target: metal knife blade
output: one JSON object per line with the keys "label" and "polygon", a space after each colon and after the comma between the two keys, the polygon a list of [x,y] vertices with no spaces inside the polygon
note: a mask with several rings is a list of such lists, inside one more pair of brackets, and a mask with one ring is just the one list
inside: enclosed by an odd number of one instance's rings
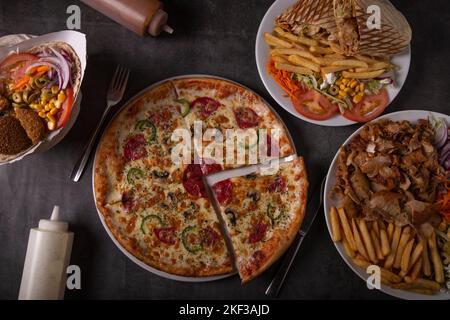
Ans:
{"label": "metal knife blade", "polygon": [[266,290],[265,294],[272,297],[277,297],[283,285],[287,275],[294,260],[303,241],[314,221],[323,204],[323,196],[325,181],[324,177],[319,188],[316,187],[308,202],[307,211],[300,229],[293,243],[284,257],[282,263],[270,284]]}

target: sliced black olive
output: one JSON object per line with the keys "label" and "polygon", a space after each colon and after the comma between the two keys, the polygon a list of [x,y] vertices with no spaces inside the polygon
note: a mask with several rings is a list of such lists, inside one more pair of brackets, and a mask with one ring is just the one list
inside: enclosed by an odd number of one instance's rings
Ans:
{"label": "sliced black olive", "polygon": [[228,208],[225,210],[225,214],[227,215],[230,222],[232,226],[236,226],[236,215],[234,211],[232,209]]}
{"label": "sliced black olive", "polygon": [[154,177],[157,178],[165,179],[166,178],[169,176],[169,172],[167,171],[161,171],[153,170],[152,172]]}
{"label": "sliced black olive", "polygon": [[168,197],[171,202],[171,203],[175,204],[177,203],[177,199],[174,193],[170,192],[169,192],[167,196],[168,196]]}
{"label": "sliced black olive", "polygon": [[161,209],[165,210],[169,209],[169,205],[168,205],[165,203],[160,203],[160,205],[159,205]]}
{"label": "sliced black olive", "polygon": [[199,206],[193,202],[190,203],[190,208],[184,211],[183,214],[183,215],[185,219],[189,219],[192,218],[199,209]]}
{"label": "sliced black olive", "polygon": [[259,191],[255,190],[251,190],[247,193],[247,197],[253,200],[253,202],[258,202],[260,199],[260,195]]}

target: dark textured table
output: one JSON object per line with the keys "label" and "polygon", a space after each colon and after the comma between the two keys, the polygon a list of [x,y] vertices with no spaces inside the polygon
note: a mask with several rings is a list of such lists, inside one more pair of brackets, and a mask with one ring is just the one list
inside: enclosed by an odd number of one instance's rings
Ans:
{"label": "dark textured table", "polygon": [[[210,283],[185,283],[166,280],[142,269],[126,258],[112,242],[101,224],[94,206],[91,184],[91,162],[81,182],[73,183],[68,179],[73,166],[103,110],[106,89],[116,64],[120,63],[129,67],[132,72],[125,100],[152,83],[172,76],[196,73],[216,75],[232,79],[253,89],[265,98],[275,107],[290,129],[298,150],[305,157],[312,186],[316,185],[325,173],[333,156],[341,144],[359,125],[337,128],[316,126],[293,117],[276,104],[266,91],[257,72],[254,52],[256,32],[263,15],[271,4],[272,0],[190,0],[164,1],[175,33],[157,38],[141,38],[77,1],[0,1],[0,35],[17,33],[40,34],[66,29],[66,7],[75,3],[81,7],[81,32],[87,33],[88,49],[88,63],[82,88],[83,98],[80,115],[74,127],[62,142],[46,153],[34,155],[14,164],[0,167],[0,298],[17,299],[30,227],[36,227],[39,219],[48,217],[54,204],[60,204],[63,215],[70,223],[75,236],[71,262],[80,266],[82,273],[82,290],[65,291],[68,299],[127,299],[226,298],[239,299],[264,298],[264,292],[276,269],[272,268],[246,286],[241,286],[237,276]],[[448,33],[450,29],[450,1],[409,1],[393,1],[407,17],[413,30],[411,72],[402,90],[388,110],[425,109],[449,113],[450,89],[450,49]],[[327,231],[322,213],[312,228],[294,264],[280,297],[284,299],[331,299],[356,298],[376,299],[389,298],[382,293],[368,290],[365,284],[347,267],[334,248]]]}

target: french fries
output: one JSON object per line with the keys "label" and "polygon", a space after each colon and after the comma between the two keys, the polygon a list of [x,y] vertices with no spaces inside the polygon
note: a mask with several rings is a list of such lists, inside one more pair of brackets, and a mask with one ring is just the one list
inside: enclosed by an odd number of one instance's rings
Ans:
{"label": "french fries", "polygon": [[342,237],[342,242],[344,249],[345,250],[347,255],[352,258],[356,256],[356,254],[354,250],[353,251],[349,244],[346,237]]}
{"label": "french fries", "polygon": [[264,33],[265,40],[268,44],[276,47],[291,48],[294,46],[290,43],[277,37],[272,35],[272,34],[265,32],[267,33]]}
{"label": "french fries", "polygon": [[380,229],[380,234],[381,248],[383,256],[387,256],[390,252],[391,248],[390,248],[388,235],[386,231],[387,230],[382,229],[381,231]]}
{"label": "french fries", "polygon": [[271,54],[276,56],[283,55],[283,56],[288,55],[286,56],[293,55],[297,55],[305,58],[312,59],[315,57],[309,52],[298,48],[293,48],[289,49],[285,48],[276,48],[278,49],[273,49],[271,52]]}
{"label": "french fries", "polygon": [[429,239],[428,240],[428,245],[430,250],[431,258],[434,267],[435,277],[436,282],[441,283],[445,282],[442,262],[438,252],[435,232],[433,230],[433,233]]}
{"label": "french fries", "polygon": [[401,232],[401,227],[395,225],[394,230],[392,236],[390,253],[386,260],[385,261],[384,267],[388,269],[391,269],[394,262],[400,238]]}
{"label": "french fries", "polygon": [[342,75],[346,78],[363,79],[370,79],[375,78],[385,73],[385,70],[383,69],[380,70],[363,72],[351,72],[343,71]]}
{"label": "french fries", "polygon": [[368,68],[368,64],[365,62],[353,59],[346,59],[342,60],[337,60],[332,63],[333,66],[350,66],[353,68],[357,67],[364,68]]}
{"label": "french fries", "polygon": [[310,52],[318,54],[333,54],[334,52],[331,48],[316,46],[310,46],[309,51],[310,49]]}
{"label": "french fries", "polygon": [[410,237],[411,228],[407,225],[403,230],[400,239],[396,253],[393,266],[395,267],[393,268],[400,268],[400,266],[402,255],[408,241],[409,241]]}
{"label": "french fries", "polygon": [[361,237],[357,227],[356,220],[354,219],[352,219],[352,225],[353,237],[354,237],[357,250],[365,260],[369,260],[369,257],[367,253]]}
{"label": "french fries", "polygon": [[329,66],[321,68],[321,73],[323,74],[332,73],[345,70],[348,70],[352,68],[351,66]]}
{"label": "french fries", "polygon": [[394,230],[394,225],[393,223],[389,223],[387,230],[388,237],[389,241],[392,241],[392,238]]}
{"label": "french fries", "polygon": [[[275,63],[283,63],[281,70],[292,72],[299,69],[301,74],[308,74],[308,75],[320,73],[323,78],[327,73],[343,72],[342,76],[346,78],[363,79],[368,79],[376,75],[382,74],[391,64],[387,61],[361,55],[357,55],[353,57],[347,57],[343,55],[341,49],[335,42],[324,39],[313,39],[306,36],[296,35],[279,27],[275,27],[273,34],[265,32],[264,37],[267,44],[271,46],[270,53],[272,58]],[[310,70],[293,68],[291,67],[302,67]]]}
{"label": "french fries", "polygon": [[353,251],[357,251],[355,240],[352,233],[351,228],[344,210],[343,208],[338,208],[338,213],[340,220],[344,233],[345,236],[350,247]]}
{"label": "french fries", "polygon": [[[343,208],[332,208],[330,210],[330,218],[333,241],[337,240],[339,235],[345,251],[355,265],[362,268],[366,271],[369,266],[376,265],[380,268],[381,283],[393,288],[417,293],[430,295],[440,290],[441,284],[445,281],[442,262],[438,252],[435,232],[430,238],[425,239],[409,226],[401,227],[392,223],[385,225],[382,219],[370,222],[360,218],[349,218]],[[429,276],[425,271],[426,266],[425,259],[427,248],[429,253],[434,273],[434,280],[425,279],[433,274],[429,265]],[[350,244],[349,239],[354,242],[354,248]]]}
{"label": "french fries", "polygon": [[296,73],[307,75],[309,75],[313,74],[313,70],[312,72],[310,69],[285,63],[275,63],[275,67],[280,70],[283,70]]}
{"label": "french fries", "polygon": [[305,67],[315,72],[320,72],[320,66],[317,64],[311,61],[301,57],[297,55],[290,55],[288,58],[289,61],[295,64],[300,66]]}
{"label": "french fries", "polygon": [[431,266],[429,258],[427,241],[421,236],[419,234],[419,241],[421,242],[423,249],[422,254],[423,272],[425,276],[431,276]]}
{"label": "french fries", "polygon": [[342,241],[340,240],[342,239],[341,232],[341,228],[339,222],[339,218],[338,213],[335,207],[332,207],[330,210],[330,218],[332,229],[332,238],[334,242]]}
{"label": "french fries", "polygon": [[378,263],[378,261],[372,241],[372,239],[369,233],[366,222],[364,219],[360,219],[358,222],[359,229],[361,233],[364,244],[366,249],[367,249],[367,253],[371,262],[375,263]]}
{"label": "french fries", "polygon": [[410,240],[409,241],[405,247],[405,248],[401,256],[400,265],[401,270],[403,271],[406,275],[409,270],[411,254],[414,244],[414,238]]}
{"label": "french fries", "polygon": [[375,249],[376,255],[379,260],[383,260],[384,259],[384,255],[382,253],[380,241],[378,238],[374,229],[372,229],[371,232],[372,241]]}

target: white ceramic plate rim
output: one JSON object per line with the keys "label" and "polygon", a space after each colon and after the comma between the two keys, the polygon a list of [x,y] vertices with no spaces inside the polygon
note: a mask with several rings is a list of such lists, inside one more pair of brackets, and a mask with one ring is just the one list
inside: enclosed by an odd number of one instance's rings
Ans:
{"label": "white ceramic plate rim", "polygon": [[[408,110],[406,111],[400,111],[384,115],[371,122],[375,122],[384,119],[388,119],[394,121],[406,120],[414,123],[419,119],[427,119],[431,114],[435,117],[443,117],[450,125],[450,116],[435,112],[423,110]],[[441,292],[431,296],[414,293],[406,291],[393,289],[387,286],[382,285],[380,290],[385,293],[398,298],[412,300],[450,300],[450,294],[448,294]],[[331,226],[328,213],[330,208],[335,203],[327,197],[327,196],[335,183],[335,171],[336,163],[339,152],[338,150],[330,165],[326,180],[324,194],[324,214],[331,240]],[[359,277],[365,281],[367,280],[368,276],[362,269],[356,266],[346,254],[344,249],[341,243],[334,243],[335,246],[342,258],[347,264]],[[347,145],[350,141],[360,133],[364,126],[362,126],[349,136],[343,144],[343,146]]]}
{"label": "white ceramic plate rim", "polygon": [[[230,273],[221,275],[201,277],[189,277],[176,275],[165,272],[148,265],[133,255],[124,248],[114,236],[107,225],[102,214],[97,206],[95,194],[94,182],[95,176],[94,172],[97,155],[99,149],[99,145],[98,143],[93,161],[92,176],[92,192],[97,213],[104,228],[113,242],[120,250],[123,254],[140,267],[152,273],[164,278],[184,282],[208,282],[223,279],[238,274],[235,270]],[[122,105],[120,109],[113,116],[106,127],[99,141],[103,140],[103,136],[109,126],[118,114],[133,101],[149,90],[160,85],[165,82],[172,80],[188,78],[203,77],[228,81],[244,88],[252,92],[260,98],[273,112],[279,120],[282,123],[294,149],[294,154],[297,154],[294,142],[287,127],[282,119],[270,104],[259,95],[251,89],[239,83],[229,79],[217,76],[201,74],[192,74],[188,75],[184,75],[171,77],[157,82],[145,88],[139,92]]]}
{"label": "white ceramic plate rim", "polygon": [[[285,10],[298,0],[276,0],[268,10],[262,20],[257,33],[255,48],[255,55],[257,67],[260,77],[265,87],[274,100],[287,111],[298,118],[311,123],[324,126],[346,126],[356,123],[347,119],[340,115],[334,117],[323,121],[309,119],[298,113],[293,106],[291,101],[283,90],[266,71],[266,66],[269,55],[269,47],[265,42],[263,36],[264,32],[272,32],[274,28],[274,19]],[[411,56],[411,49],[410,46],[401,53],[393,57],[392,62],[400,68],[395,75],[395,85],[388,86],[387,90],[389,98],[389,105],[391,104],[402,88],[406,80],[409,71]]]}

